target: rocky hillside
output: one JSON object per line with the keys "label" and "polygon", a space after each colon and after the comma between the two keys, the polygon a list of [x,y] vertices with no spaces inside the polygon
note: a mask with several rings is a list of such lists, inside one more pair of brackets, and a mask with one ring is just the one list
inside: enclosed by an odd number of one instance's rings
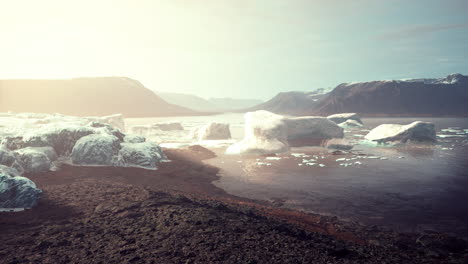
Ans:
{"label": "rocky hillside", "polygon": [[366,116],[468,116],[468,110],[468,77],[460,74],[453,74],[441,79],[423,79],[380,81],[341,84],[327,94],[300,92],[293,92],[281,93],[267,102],[246,110],[252,111],[259,110],[267,110],[278,114],[301,115],[325,115],[348,112],[354,112]]}
{"label": "rocky hillside", "polygon": [[155,93],[168,102],[174,104],[198,111],[207,112],[227,112],[236,110],[243,109],[262,103],[262,100],[248,99],[224,98],[213,98],[205,99],[196,95],[179,93],[157,92]]}
{"label": "rocky hillside", "polygon": [[468,115],[468,108],[466,102],[468,102],[468,77],[460,74],[453,74],[441,79],[426,79],[404,80],[380,81],[341,84],[314,106],[312,113],[329,114],[344,112],[356,112],[365,115],[386,115],[405,116],[414,115],[421,116]]}
{"label": "rocky hillside", "polygon": [[187,115],[193,115],[198,113],[189,109],[168,103],[137,81],[129,78],[121,77],[102,77],[98,78],[83,78],[60,80],[0,80],[0,111],[55,113],[77,116],[101,116],[116,113],[121,113],[126,117],[141,117]]}
{"label": "rocky hillside", "polygon": [[319,93],[311,92],[295,92],[284,92],[280,93],[267,102],[258,105],[247,109],[249,111],[266,110],[277,114],[290,115],[306,115],[312,112],[313,108],[324,95]]}
{"label": "rocky hillside", "polygon": [[196,111],[211,112],[218,112],[222,111],[222,108],[215,104],[203,98],[199,97],[195,95],[178,93],[157,92],[155,93],[166,101],[170,103],[182,106]]}

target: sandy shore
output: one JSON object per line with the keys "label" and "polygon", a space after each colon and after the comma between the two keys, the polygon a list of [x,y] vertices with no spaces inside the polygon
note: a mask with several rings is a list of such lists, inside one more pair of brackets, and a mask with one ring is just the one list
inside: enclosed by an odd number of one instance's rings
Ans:
{"label": "sandy shore", "polygon": [[194,147],[190,150],[164,150],[171,162],[163,163],[157,171],[132,168],[62,166],[59,170],[36,175],[27,175],[45,192],[38,206],[31,210],[17,213],[0,213],[0,263],[464,263],[468,256],[467,244],[462,240],[433,233],[421,234],[404,234],[356,224],[341,222],[335,218],[280,209],[271,204],[257,202],[230,195],[211,183],[217,179],[218,168],[204,164],[202,160],[215,155],[206,149]]}

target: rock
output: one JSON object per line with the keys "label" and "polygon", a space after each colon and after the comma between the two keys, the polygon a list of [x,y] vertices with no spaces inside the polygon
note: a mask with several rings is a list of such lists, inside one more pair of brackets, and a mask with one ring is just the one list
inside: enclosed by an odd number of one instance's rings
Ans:
{"label": "rock", "polygon": [[94,134],[83,137],[77,141],[72,151],[71,157],[74,164],[83,165],[109,165],[109,166],[113,164],[113,157],[119,152],[120,148],[120,143],[118,138],[114,136],[110,135],[100,134]]}
{"label": "rock", "polygon": [[363,126],[362,124],[355,120],[349,119],[344,122],[338,124],[338,126],[342,127],[343,128],[359,128]]}
{"label": "rock", "polygon": [[365,137],[366,140],[375,141],[380,143],[393,142],[399,142],[403,143],[412,142],[437,142],[436,136],[435,127],[433,123],[427,122],[416,121],[408,125],[390,124],[383,124],[371,130]]}
{"label": "rock", "polygon": [[122,143],[121,148],[118,154],[118,158],[117,165],[127,167],[141,167],[151,169],[156,169],[158,163],[162,160],[167,160],[161,148],[156,143],[150,142],[143,142],[141,143]]}
{"label": "rock", "polygon": [[253,112],[249,112],[245,114],[245,134],[244,139],[230,146],[226,151],[227,154],[268,154],[279,153],[287,151],[289,148],[287,141],[287,129],[284,121],[284,117],[264,110]]}
{"label": "rock", "polygon": [[341,114],[336,114],[328,116],[327,118],[332,121],[338,124],[345,122],[348,120],[353,120],[361,124],[362,124],[362,122],[359,115],[355,113],[339,113]]}
{"label": "rock", "polygon": [[126,135],[124,139],[124,142],[127,143],[142,143],[146,141],[146,138],[138,135]]}
{"label": "rock", "polygon": [[171,123],[159,123],[152,125],[152,128],[155,128],[164,131],[182,130],[184,130],[183,126],[179,123],[175,122]]}
{"label": "rock", "polygon": [[30,180],[24,177],[18,176],[12,177],[0,172],[0,208],[31,208],[36,205],[41,195],[42,191],[36,187],[36,185]]}
{"label": "rock", "polygon": [[326,146],[326,147],[330,149],[343,150],[351,150],[354,146],[354,145],[347,141],[342,139],[334,139],[327,141]]}
{"label": "rock", "polygon": [[54,150],[50,147],[37,147],[39,148],[31,147],[20,149],[15,151],[18,160],[20,164],[24,169],[24,173],[38,173],[47,171],[51,168],[52,162],[51,158],[53,159],[57,157]]}
{"label": "rock", "polygon": [[297,117],[291,118],[278,115],[266,111],[262,111],[250,112],[245,115],[245,136],[243,140],[234,144],[227,149],[226,153],[231,154],[268,154],[279,153],[287,151],[290,146],[302,146],[321,145],[323,140],[334,138],[343,138],[343,129],[331,121],[323,117]]}
{"label": "rock", "polygon": [[229,128],[229,124],[225,124],[212,122],[199,128],[194,130],[192,133],[192,138],[196,139],[200,141],[205,140],[217,140],[230,139],[231,137],[230,129]]}
{"label": "rock", "polygon": [[331,121],[326,118],[322,117],[315,117],[311,116],[307,117],[283,118],[287,128],[287,140],[290,146],[319,146],[324,140],[334,138],[341,138],[344,136],[343,129]]}

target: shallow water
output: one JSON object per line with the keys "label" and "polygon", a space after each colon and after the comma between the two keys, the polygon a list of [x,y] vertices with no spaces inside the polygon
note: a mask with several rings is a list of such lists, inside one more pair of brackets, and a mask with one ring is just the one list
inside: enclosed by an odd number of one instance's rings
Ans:
{"label": "shallow water", "polygon": [[[230,193],[248,198],[273,201],[286,207],[312,212],[338,216],[338,217],[370,224],[385,225],[401,231],[413,231],[432,230],[446,232],[468,237],[468,139],[468,118],[367,118],[363,120],[365,127],[357,129],[347,129],[345,138],[357,144],[351,152],[343,155],[333,155],[330,150],[319,147],[294,148],[288,153],[277,155],[281,158],[225,156],[220,149],[219,156],[206,162],[222,168],[221,179],[214,183]],[[412,145],[402,146],[373,146],[362,142],[363,136],[371,129],[383,123],[407,124],[417,120],[434,122],[440,139],[438,144],[431,146]],[[210,121],[231,122],[234,138],[239,139],[243,137],[242,126],[243,119],[241,114],[230,114],[206,117],[194,117],[155,119],[131,119],[126,124],[136,124],[179,120],[188,129],[171,138],[170,132],[162,142],[189,142],[187,138],[181,139],[180,134],[187,135],[189,129]]]}

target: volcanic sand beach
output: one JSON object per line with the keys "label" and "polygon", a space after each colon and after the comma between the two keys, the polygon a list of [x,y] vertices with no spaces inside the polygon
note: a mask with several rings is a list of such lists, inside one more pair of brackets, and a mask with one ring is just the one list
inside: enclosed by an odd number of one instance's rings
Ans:
{"label": "volcanic sand beach", "polygon": [[0,263],[464,263],[468,256],[467,245],[465,241],[435,233],[417,234],[397,233],[374,226],[362,226],[355,223],[342,222],[335,217],[323,216],[276,208],[274,203],[258,202],[230,195],[210,183],[218,178],[218,168],[204,164],[201,160],[213,157],[213,153],[201,147],[192,147],[188,150],[164,150],[171,162],[161,163],[158,171],[135,168],[98,167],[83,167],[64,164],[56,171],[26,176],[33,180],[44,192],[39,205],[33,209],[17,213],[0,213]]}

